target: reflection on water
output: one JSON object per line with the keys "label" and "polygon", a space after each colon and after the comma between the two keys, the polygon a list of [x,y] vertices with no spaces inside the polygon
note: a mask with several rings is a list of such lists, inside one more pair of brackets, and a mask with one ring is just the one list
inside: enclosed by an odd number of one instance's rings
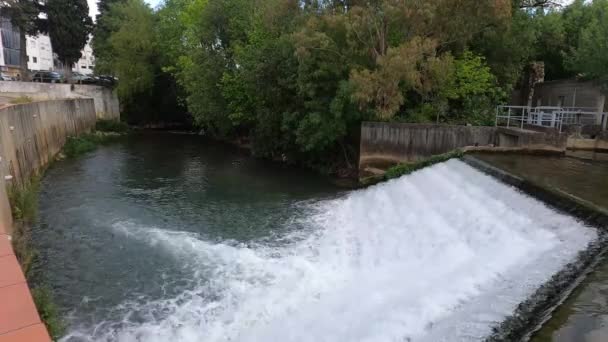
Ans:
{"label": "reflection on water", "polygon": [[[608,208],[608,163],[599,161],[592,161],[573,158],[505,155],[479,155],[478,158],[511,173],[525,178],[539,184],[559,189],[604,208]],[[603,260],[597,268],[586,280],[554,314],[552,318],[533,338],[532,342],[608,342],[608,260]]]}
{"label": "reflection on water", "polygon": [[553,157],[544,157],[528,155],[492,154],[481,154],[476,157],[506,171],[541,185],[559,189],[603,208],[608,208],[608,162],[585,160],[575,158]]}
{"label": "reflection on water", "polygon": [[575,293],[554,313],[553,317],[536,335],[531,341],[536,342],[603,342],[608,341],[608,262],[604,261]]}

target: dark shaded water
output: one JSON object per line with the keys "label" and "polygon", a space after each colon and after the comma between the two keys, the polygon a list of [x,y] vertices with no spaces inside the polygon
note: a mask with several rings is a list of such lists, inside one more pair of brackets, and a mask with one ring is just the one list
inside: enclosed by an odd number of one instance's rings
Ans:
{"label": "dark shaded water", "polygon": [[[503,155],[495,155],[483,154],[476,157],[516,175],[520,176],[546,186],[559,189],[608,210],[608,162],[586,160],[567,157],[551,157]],[[555,312],[552,319],[533,337],[532,342],[603,342],[608,341],[608,261],[603,260],[597,268],[560,308]]]}

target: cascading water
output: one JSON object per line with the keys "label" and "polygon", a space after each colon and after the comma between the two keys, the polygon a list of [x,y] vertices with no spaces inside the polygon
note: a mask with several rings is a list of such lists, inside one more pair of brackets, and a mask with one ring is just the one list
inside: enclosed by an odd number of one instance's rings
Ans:
{"label": "cascading water", "polygon": [[75,325],[62,341],[140,341],[144,342],[245,341],[479,341],[491,334],[492,328],[514,312],[515,308],[588,246],[597,236],[597,232],[457,160],[452,160],[398,179],[335,199],[303,204],[305,213],[286,223],[275,223],[294,227],[287,232],[245,244],[231,241],[213,241],[198,233],[175,231],[173,227],[151,226],[132,220],[115,221],[111,226],[117,239],[139,243],[175,261],[189,276],[183,279],[167,279],[174,287],[155,300],[138,295],[116,306],[95,325]]}

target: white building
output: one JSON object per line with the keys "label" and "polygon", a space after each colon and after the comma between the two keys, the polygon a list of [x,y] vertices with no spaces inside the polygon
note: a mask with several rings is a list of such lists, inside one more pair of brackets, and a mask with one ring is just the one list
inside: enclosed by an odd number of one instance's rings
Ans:
{"label": "white building", "polygon": [[[9,20],[0,16],[0,70],[16,77],[19,72],[19,53],[20,49],[19,30],[14,28],[11,24]],[[48,35],[41,34],[37,36],[26,36],[26,48],[28,59],[28,69],[34,71],[43,70],[41,71],[62,70],[61,63],[57,63],[56,55],[54,55],[51,42]],[[94,70],[95,62],[92,48],[88,42],[81,52],[82,56],[78,62],[73,66],[72,71],[84,74],[92,74]]]}
{"label": "white building", "polygon": [[47,71],[53,70],[53,52],[51,44],[50,39],[47,35],[42,35],[42,34],[35,37],[27,36],[27,45],[28,65],[28,69],[33,70],[43,70]]}
{"label": "white building", "polygon": [[93,73],[95,64],[95,60],[92,47],[90,45],[90,40],[85,46],[82,51],[82,56],[78,62],[75,65],[72,70],[76,72],[79,72],[83,74],[88,75]]}

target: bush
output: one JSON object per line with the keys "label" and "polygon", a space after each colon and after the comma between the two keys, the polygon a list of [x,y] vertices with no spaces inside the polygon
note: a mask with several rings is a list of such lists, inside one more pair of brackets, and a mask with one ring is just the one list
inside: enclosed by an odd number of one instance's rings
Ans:
{"label": "bush", "polygon": [[125,123],[118,120],[111,120],[101,119],[96,122],[96,125],[95,130],[101,132],[108,132],[125,133],[129,131],[129,126]]}
{"label": "bush", "polygon": [[453,158],[459,158],[463,156],[463,152],[460,150],[457,150],[440,155],[436,155],[418,162],[410,163],[405,163],[397,165],[388,169],[384,177],[385,180],[394,179],[432,165],[446,161]]}
{"label": "bush", "polygon": [[71,158],[91,151],[95,150],[99,141],[95,134],[87,134],[77,137],[68,137],[63,149],[63,151],[66,156]]}

